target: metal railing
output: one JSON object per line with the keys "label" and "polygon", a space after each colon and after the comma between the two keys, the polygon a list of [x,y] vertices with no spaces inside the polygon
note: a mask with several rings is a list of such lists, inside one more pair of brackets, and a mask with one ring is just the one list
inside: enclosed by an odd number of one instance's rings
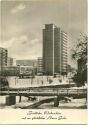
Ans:
{"label": "metal railing", "polygon": [[11,90],[13,91],[9,90],[5,91],[0,91],[0,95],[4,94],[5,95],[11,95],[9,94],[20,95],[18,94],[26,95],[24,94],[31,95],[29,94],[33,95],[32,94],[38,95],[36,94],[40,95],[38,94],[43,95],[48,95],[48,94],[52,96],[55,95],[81,95],[79,94],[83,95],[81,94],[87,94],[87,89],[76,89],[62,88],[64,89],[60,88],[62,89],[58,88],[60,89],[54,88],[52,89],[45,89],[41,90],[43,89],[39,89],[25,90]]}

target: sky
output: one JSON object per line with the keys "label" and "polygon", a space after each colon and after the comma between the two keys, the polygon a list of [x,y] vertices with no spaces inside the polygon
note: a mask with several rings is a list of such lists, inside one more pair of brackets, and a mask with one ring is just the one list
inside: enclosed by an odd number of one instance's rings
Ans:
{"label": "sky", "polygon": [[13,1],[8,0],[4,1],[2,0],[0,4],[1,13],[0,14],[1,18],[0,22],[1,26],[0,43],[0,46],[3,47],[7,48],[9,52],[9,56],[18,59],[34,59],[42,56],[42,29],[44,29],[44,25],[46,24],[53,23],[68,33],[68,44],[69,52],[74,46],[76,39],[79,37],[80,33],[80,32],[85,33],[86,33],[86,20],[87,22],[86,9],[87,9],[86,0],[30,0],[11,0]]}

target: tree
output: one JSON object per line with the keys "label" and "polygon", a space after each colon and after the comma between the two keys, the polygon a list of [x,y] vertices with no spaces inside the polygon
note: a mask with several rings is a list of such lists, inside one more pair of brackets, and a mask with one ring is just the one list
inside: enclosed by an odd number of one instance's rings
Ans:
{"label": "tree", "polygon": [[79,86],[85,85],[84,84],[87,80],[87,47],[88,37],[85,35],[81,34],[81,37],[77,40],[77,44],[75,49],[73,51],[72,58],[76,60],[77,60],[78,68],[77,74],[75,74],[73,79],[77,84]]}

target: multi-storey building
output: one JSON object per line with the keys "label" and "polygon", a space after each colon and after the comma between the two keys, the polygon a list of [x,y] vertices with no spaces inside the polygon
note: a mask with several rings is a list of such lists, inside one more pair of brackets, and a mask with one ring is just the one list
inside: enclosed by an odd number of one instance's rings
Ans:
{"label": "multi-storey building", "polygon": [[4,66],[3,69],[3,75],[8,76],[18,76],[20,73],[20,66]]}
{"label": "multi-storey building", "polygon": [[10,66],[8,67],[12,66],[16,66],[16,59],[11,57],[8,57],[7,66]]}
{"label": "multi-storey building", "polygon": [[13,58],[9,57],[8,56],[7,66],[13,66]]}
{"label": "multi-storey building", "polygon": [[47,74],[53,75],[54,73],[58,73],[63,74],[61,73],[66,73],[67,67],[67,34],[59,28],[57,27],[53,24],[45,24],[45,29],[43,29],[43,69],[46,75]]}
{"label": "multi-storey building", "polygon": [[7,66],[8,54],[8,50],[4,48],[0,47],[0,72],[3,71],[3,67],[6,66]]}
{"label": "multi-storey building", "polygon": [[67,44],[68,38],[67,37],[67,33],[63,31],[61,31],[61,71],[62,73],[66,73],[67,71],[67,63],[68,65],[67,59],[68,61],[67,56]]}
{"label": "multi-storey building", "polygon": [[39,57],[38,60],[37,73],[43,73],[43,61],[42,57]]}

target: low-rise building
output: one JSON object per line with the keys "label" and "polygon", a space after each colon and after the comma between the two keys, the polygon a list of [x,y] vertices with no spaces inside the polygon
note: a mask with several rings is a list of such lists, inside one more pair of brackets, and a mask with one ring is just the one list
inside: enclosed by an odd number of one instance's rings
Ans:
{"label": "low-rise building", "polygon": [[7,66],[3,67],[3,75],[8,76],[18,76],[20,72],[20,67],[18,66]]}
{"label": "low-rise building", "polygon": [[37,67],[37,60],[35,59],[33,60],[29,59],[26,59],[22,60],[16,60],[16,65],[25,66],[30,66]]}

